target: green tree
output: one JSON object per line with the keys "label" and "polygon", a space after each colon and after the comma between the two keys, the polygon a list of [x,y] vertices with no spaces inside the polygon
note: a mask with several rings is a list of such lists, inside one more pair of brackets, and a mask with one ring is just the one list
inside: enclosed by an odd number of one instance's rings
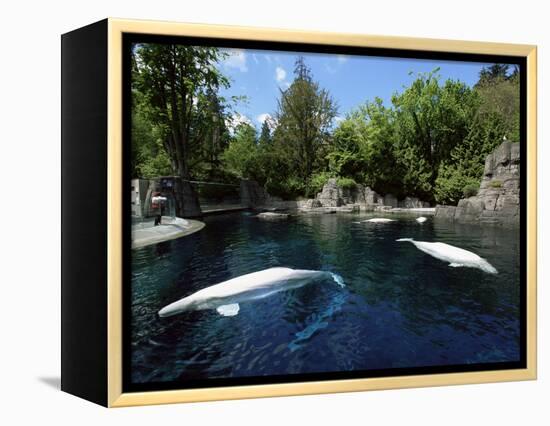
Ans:
{"label": "green tree", "polygon": [[299,57],[296,61],[294,73],[294,80],[288,89],[281,91],[281,96],[278,102],[278,110],[276,115],[277,127],[273,136],[276,143],[285,147],[288,160],[295,171],[294,177],[299,180],[307,187],[308,181],[315,169],[316,161],[324,156],[320,154],[322,146],[327,143],[329,136],[329,131],[337,111],[337,106],[327,90],[321,88],[318,83],[313,80],[310,69],[306,65],[303,57]]}
{"label": "green tree", "polygon": [[435,187],[435,199],[438,203],[449,204],[455,204],[469,192],[468,188],[478,187],[483,174],[485,159],[502,141],[504,136],[513,141],[519,142],[519,131],[520,121],[519,110],[520,106],[519,87],[519,71],[517,67],[509,74],[509,65],[501,64],[495,64],[481,70],[479,80],[474,87],[480,99],[479,106],[475,111],[475,116],[470,125],[468,133],[464,140],[453,149],[448,159],[441,163]]}
{"label": "green tree", "polygon": [[197,112],[191,127],[195,129],[201,129],[201,138],[200,143],[189,164],[190,171],[193,176],[201,180],[219,180],[223,176],[221,160],[220,158],[223,152],[228,146],[230,137],[229,131],[226,125],[226,108],[218,95],[210,87],[204,96],[199,96],[197,103]]}
{"label": "green tree", "polygon": [[255,128],[251,125],[247,123],[242,123],[237,126],[234,135],[231,139],[227,148],[223,155],[223,164],[228,172],[240,178],[251,179],[256,179],[258,176],[258,147]]}
{"label": "green tree", "polygon": [[271,130],[268,121],[268,119],[265,119],[262,124],[260,134],[259,140],[259,144],[263,146],[271,144],[272,140]]}
{"label": "green tree", "polygon": [[131,170],[132,178],[148,178],[156,176],[169,175],[171,172],[171,165],[170,160],[164,149],[161,138],[162,132],[157,126],[152,126],[144,116],[139,109],[134,108],[132,112],[132,139],[131,162]]}
{"label": "green tree", "polygon": [[481,100],[481,104],[479,113],[487,117],[499,116],[504,124],[499,140],[506,136],[510,141],[519,142],[520,138],[520,98],[519,75],[516,69],[512,75],[504,77],[500,76],[492,79],[485,79],[480,75],[480,81],[476,86],[475,90],[479,93]]}
{"label": "green tree", "polygon": [[406,195],[404,192],[402,183],[404,174],[404,168],[398,159],[396,150],[397,144],[397,135],[395,121],[395,111],[391,108],[384,106],[381,98],[375,98],[374,102],[368,102],[359,108],[367,123],[367,134],[366,138],[367,142],[364,146],[364,155],[366,162],[366,166],[364,172],[364,183],[382,194],[391,193],[399,197]]}
{"label": "green tree", "polygon": [[507,79],[508,75],[509,65],[507,64],[494,64],[487,67],[483,67],[479,74],[479,79],[475,86],[476,88],[481,86],[494,84],[495,82]]}
{"label": "green tree", "polygon": [[453,149],[449,158],[441,163],[434,190],[435,200],[441,204],[456,204],[464,195],[464,191],[467,186],[478,185],[483,175],[485,160],[488,154],[492,152],[502,141],[502,136],[505,131],[506,124],[500,115],[493,113],[488,115],[479,113],[472,122],[467,137]]}
{"label": "green tree", "polygon": [[218,49],[214,48],[161,44],[138,44],[133,48],[132,89],[140,93],[141,104],[137,106],[147,118],[149,122],[162,132],[162,144],[170,160],[173,173],[186,179],[191,176],[191,168],[202,161],[209,161],[215,165],[216,157],[212,151],[213,141],[217,144],[223,131],[221,127],[224,120],[224,99],[217,96],[218,88],[229,86],[229,81],[214,65],[225,57]]}
{"label": "green tree", "polygon": [[433,201],[434,197],[433,192],[438,174],[439,167],[444,160],[449,158],[453,149],[464,140],[469,131],[470,125],[479,104],[479,98],[475,92],[462,82],[450,80],[441,85],[437,69],[432,72],[419,75],[403,93],[394,95],[391,99],[395,109],[396,147],[395,156],[404,173],[402,180],[404,193],[420,196],[422,199]]}

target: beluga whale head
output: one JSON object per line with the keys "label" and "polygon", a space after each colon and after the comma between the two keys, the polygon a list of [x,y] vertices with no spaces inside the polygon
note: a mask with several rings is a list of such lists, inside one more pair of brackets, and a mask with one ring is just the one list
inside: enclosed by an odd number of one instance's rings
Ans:
{"label": "beluga whale head", "polygon": [[162,308],[157,314],[161,317],[168,317],[182,312],[191,311],[199,309],[200,303],[200,297],[196,297],[196,293],[181,299]]}

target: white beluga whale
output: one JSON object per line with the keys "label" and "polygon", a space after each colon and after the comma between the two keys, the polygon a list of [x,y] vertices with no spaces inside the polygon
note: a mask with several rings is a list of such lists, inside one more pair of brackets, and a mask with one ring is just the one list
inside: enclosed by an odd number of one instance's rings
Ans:
{"label": "white beluga whale", "polygon": [[417,218],[416,217],[416,221],[419,223],[424,223],[427,219],[427,218],[422,216]]}
{"label": "white beluga whale", "polygon": [[300,287],[315,281],[330,278],[343,288],[344,286],[343,279],[339,275],[325,271],[292,269],[284,267],[275,267],[240,276],[205,288],[166,306],[158,312],[160,317],[167,317],[187,311],[215,309],[221,316],[234,316],[238,314],[240,308],[239,303],[246,301],[260,299],[278,292]]}
{"label": "white beluga whale", "polygon": [[416,241],[411,238],[402,238],[395,240],[399,242],[410,242],[416,246],[420,250],[430,255],[431,256],[448,263],[450,267],[467,267],[476,268],[488,273],[495,274],[499,272],[486,260],[474,253],[445,243],[437,242],[432,242]]}
{"label": "white beluga whale", "polygon": [[394,219],[384,218],[372,218],[367,220],[366,220],[363,222],[376,223],[387,223],[396,221]]}

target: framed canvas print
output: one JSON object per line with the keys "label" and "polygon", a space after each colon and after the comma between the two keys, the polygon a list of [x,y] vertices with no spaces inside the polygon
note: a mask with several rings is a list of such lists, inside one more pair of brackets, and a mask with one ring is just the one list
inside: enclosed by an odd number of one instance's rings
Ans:
{"label": "framed canvas print", "polygon": [[523,45],[323,33],[110,19],[62,35],[62,390],[106,406],[117,406],[536,379],[536,47]]}

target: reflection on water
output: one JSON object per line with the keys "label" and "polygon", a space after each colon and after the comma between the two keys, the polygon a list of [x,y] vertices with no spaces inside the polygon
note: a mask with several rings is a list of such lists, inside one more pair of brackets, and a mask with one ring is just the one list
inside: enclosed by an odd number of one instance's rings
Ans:
{"label": "reflection on water", "polygon": [[[519,361],[519,308],[520,304],[519,235],[517,230],[429,221],[419,225],[413,216],[401,216],[398,221],[384,224],[356,223],[358,215],[326,215],[293,217],[288,221],[264,222],[244,213],[205,218],[207,226],[200,232],[184,238],[132,251],[132,381],[136,383],[228,377],[254,376],[509,361]],[[156,314],[160,308],[198,290],[234,277],[275,266],[332,271],[342,276],[346,286],[342,288],[329,279],[253,301],[242,302],[238,316],[222,317],[215,310],[188,312],[161,320]],[[472,268],[453,268],[407,244],[394,241],[405,236],[420,241],[440,241],[472,251],[485,258],[500,272],[496,276]]]}

